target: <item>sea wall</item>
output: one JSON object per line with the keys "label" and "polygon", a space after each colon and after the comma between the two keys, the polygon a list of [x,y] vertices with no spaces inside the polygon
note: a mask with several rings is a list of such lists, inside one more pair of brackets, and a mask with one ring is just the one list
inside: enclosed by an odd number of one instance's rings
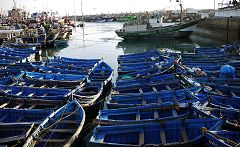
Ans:
{"label": "sea wall", "polygon": [[234,41],[240,40],[240,17],[209,17],[211,18],[207,18],[203,21],[198,24],[193,34],[195,35],[199,35],[200,36],[218,40],[222,42],[229,43],[236,42]]}

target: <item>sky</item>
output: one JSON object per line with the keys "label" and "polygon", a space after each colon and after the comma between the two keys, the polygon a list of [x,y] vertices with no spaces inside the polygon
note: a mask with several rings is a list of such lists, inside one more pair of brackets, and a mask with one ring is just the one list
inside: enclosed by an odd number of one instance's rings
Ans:
{"label": "sky", "polygon": [[[89,14],[112,13],[130,12],[149,11],[156,10],[171,9],[175,10],[179,8],[178,3],[174,0],[160,0],[82,0],[83,14]],[[15,0],[17,7],[25,8],[31,12],[50,11],[58,11],[61,16],[68,14],[71,15],[81,15],[81,0]],[[228,2],[226,0],[182,0],[183,6],[184,8],[207,9],[214,9],[214,1],[215,1],[216,5],[216,9],[218,3],[223,1]],[[3,11],[10,10],[13,6],[13,0],[0,0],[0,4]]]}

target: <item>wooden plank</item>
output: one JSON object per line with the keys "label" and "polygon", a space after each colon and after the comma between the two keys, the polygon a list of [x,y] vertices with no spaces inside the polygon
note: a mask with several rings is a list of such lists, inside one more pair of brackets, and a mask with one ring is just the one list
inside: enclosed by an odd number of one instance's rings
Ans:
{"label": "wooden plank", "polygon": [[157,111],[154,111],[154,117],[155,119],[159,118],[159,115]]}
{"label": "wooden plank", "polygon": [[185,127],[182,127],[181,130],[181,132],[183,140],[185,143],[189,142],[189,141]]}
{"label": "wooden plank", "polygon": [[158,92],[156,88],[156,87],[153,86],[152,88],[154,92]]}
{"label": "wooden plank", "polygon": [[142,145],[144,145],[144,132],[141,131],[139,134],[139,143],[140,147]]}
{"label": "wooden plank", "polygon": [[139,90],[140,94],[143,94],[143,90],[140,88]]}
{"label": "wooden plank", "polygon": [[166,144],[166,136],[165,132],[163,128],[161,128],[160,131],[160,137],[162,144],[162,145]]}
{"label": "wooden plank", "polygon": [[172,111],[173,117],[177,117],[177,113],[175,109],[173,110]]}

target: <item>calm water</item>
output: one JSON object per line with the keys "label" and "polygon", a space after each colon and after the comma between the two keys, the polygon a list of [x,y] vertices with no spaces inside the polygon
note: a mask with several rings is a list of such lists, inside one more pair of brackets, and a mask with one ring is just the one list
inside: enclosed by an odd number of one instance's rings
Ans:
{"label": "calm water", "polygon": [[43,57],[52,57],[53,55],[58,56],[68,57],[75,58],[102,58],[106,62],[113,68],[116,74],[117,68],[117,59],[118,55],[143,52],[151,49],[162,48],[168,48],[174,50],[185,52],[192,52],[195,47],[214,46],[218,46],[223,44],[216,41],[203,38],[195,37],[191,37],[191,39],[177,40],[170,40],[172,39],[157,41],[158,40],[152,41],[124,41],[116,35],[114,31],[118,29],[122,28],[123,23],[117,23],[85,23],[85,28],[74,28],[72,38],[69,42],[69,46],[65,48],[61,49],[51,49],[43,50]]}

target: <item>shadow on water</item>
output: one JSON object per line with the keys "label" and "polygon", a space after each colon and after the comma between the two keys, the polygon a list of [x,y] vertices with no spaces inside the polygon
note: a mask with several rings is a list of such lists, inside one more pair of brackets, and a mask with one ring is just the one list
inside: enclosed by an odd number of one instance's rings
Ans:
{"label": "shadow on water", "polygon": [[170,49],[174,51],[179,51],[183,53],[190,53],[195,51],[193,50],[197,47],[217,46],[219,46],[223,44],[223,43],[215,41],[215,40],[208,39],[196,36],[191,36],[191,38],[177,39],[171,38],[159,40],[131,40],[118,42],[117,48],[119,48],[123,49],[124,54],[138,53],[147,51],[151,49]]}

